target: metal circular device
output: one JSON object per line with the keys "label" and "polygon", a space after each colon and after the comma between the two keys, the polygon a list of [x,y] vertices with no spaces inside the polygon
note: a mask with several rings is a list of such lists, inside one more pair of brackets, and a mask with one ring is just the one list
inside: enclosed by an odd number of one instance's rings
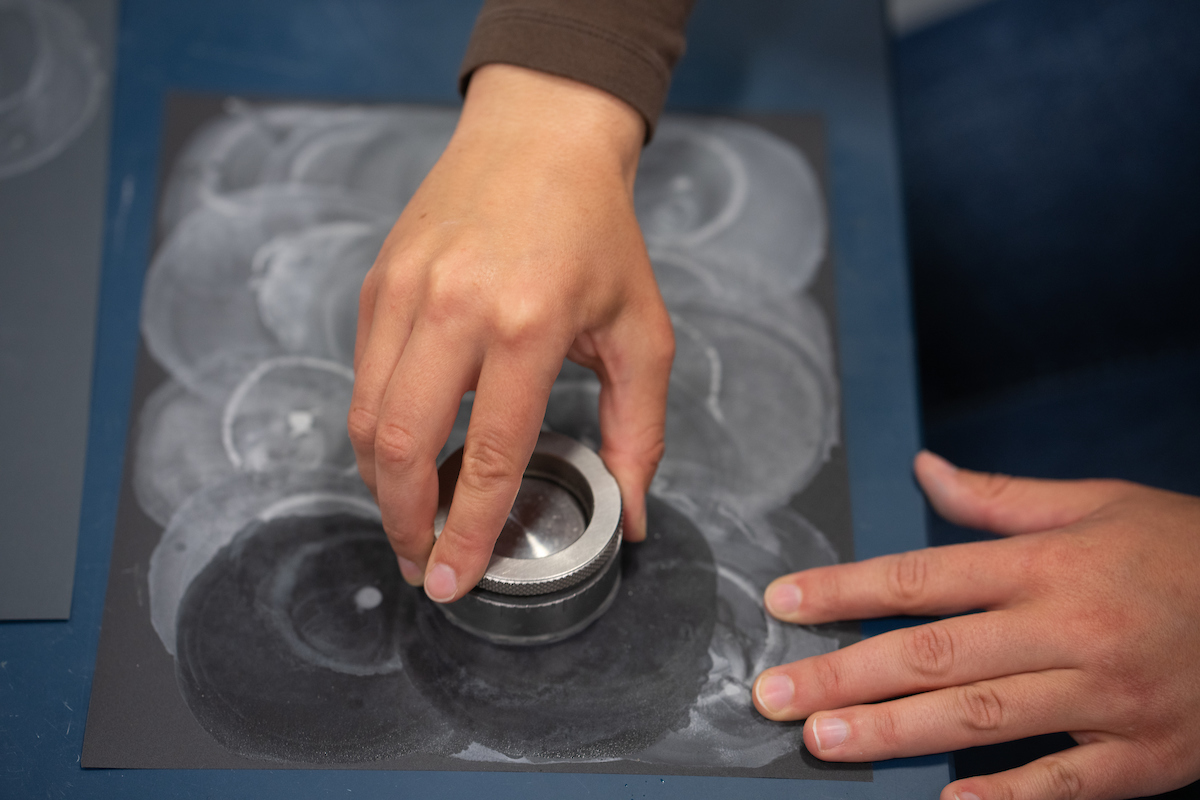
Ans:
{"label": "metal circular device", "polygon": [[[619,548],[622,536],[622,507],[618,485],[597,454],[570,438],[556,433],[542,432],[529,462],[511,511],[496,544],[488,569],[476,588],[456,602],[439,606],[452,622],[471,633],[500,644],[542,644],[561,640],[584,629],[611,605],[620,584]],[[439,468],[440,504],[435,523],[435,536],[441,536],[462,464],[463,450],[457,450]]]}

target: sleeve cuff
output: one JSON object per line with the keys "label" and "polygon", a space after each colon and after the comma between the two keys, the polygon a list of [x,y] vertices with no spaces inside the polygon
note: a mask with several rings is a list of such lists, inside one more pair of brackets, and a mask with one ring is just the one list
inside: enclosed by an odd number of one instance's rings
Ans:
{"label": "sleeve cuff", "polygon": [[464,95],[473,72],[487,63],[505,63],[529,68],[582,82],[608,92],[628,103],[643,117],[647,127],[647,142],[651,138],[669,88],[671,71],[655,51],[616,32],[576,19],[530,9],[507,9],[494,12],[485,11],[478,19],[460,70],[459,88]]}

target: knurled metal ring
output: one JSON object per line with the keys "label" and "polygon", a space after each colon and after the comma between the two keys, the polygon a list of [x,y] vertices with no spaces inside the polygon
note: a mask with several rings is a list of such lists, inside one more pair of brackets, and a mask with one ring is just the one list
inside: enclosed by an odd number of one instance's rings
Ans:
{"label": "knurled metal ring", "polygon": [[[551,432],[542,432],[525,471],[524,476],[552,482],[572,495],[584,512],[586,527],[579,537],[561,550],[539,558],[512,558],[494,553],[479,588],[500,594],[522,596],[545,594],[568,588],[589,578],[607,563],[619,547],[622,535],[622,505],[618,485],[597,454],[585,446],[566,436]],[[439,507],[435,523],[435,536],[439,536],[444,526],[462,462],[461,448],[445,460],[439,469]]]}

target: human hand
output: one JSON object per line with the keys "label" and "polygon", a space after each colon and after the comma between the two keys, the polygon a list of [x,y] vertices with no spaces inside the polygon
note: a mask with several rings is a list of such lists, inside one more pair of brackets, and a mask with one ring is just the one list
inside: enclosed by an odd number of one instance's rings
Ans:
{"label": "human hand", "polygon": [[1164,792],[1200,777],[1200,499],[1113,480],[1061,481],[1019,479],[958,469],[925,451],[914,461],[917,478],[936,510],[951,522],[1002,534],[1004,539],[929,549],[796,573],[776,580],[765,591],[766,606],[778,619],[804,624],[899,614],[943,615],[981,609],[985,611],[882,634],[833,653],[766,670],[755,682],[755,705],[766,716],[779,720],[806,719],[803,739],[811,753],[830,761],[868,761],[940,752],[1060,731],[1069,732],[1079,745],[1006,772],[956,781],[942,791],[943,800],[1005,800],[1122,798]]}
{"label": "human hand", "polygon": [[[584,84],[513,66],[493,64],[474,73],[457,129],[447,148],[396,223],[361,289],[355,359],[355,381],[348,426],[362,477],[375,496],[404,577],[440,603],[458,599],[482,578],[536,442],[551,388],[565,356],[596,371],[600,384],[601,456],[622,489],[626,539],[645,538],[644,496],[663,451],[666,393],[675,341],[633,209],[633,182],[645,130],[641,117],[620,99]],[[437,455],[449,436],[463,393],[475,389],[475,396],[460,475],[446,525],[435,545],[433,523],[438,501]]]}

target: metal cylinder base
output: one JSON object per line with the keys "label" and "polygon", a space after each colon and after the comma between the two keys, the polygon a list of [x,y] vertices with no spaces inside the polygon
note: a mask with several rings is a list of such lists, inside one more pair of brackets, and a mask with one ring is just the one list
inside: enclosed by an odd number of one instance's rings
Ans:
{"label": "metal cylinder base", "polygon": [[615,551],[601,569],[581,583],[547,594],[525,596],[505,595],[479,588],[473,590],[456,602],[437,606],[453,624],[472,634],[501,645],[537,645],[553,643],[577,634],[605,613],[615,599],[619,590],[621,573],[619,551]]}

